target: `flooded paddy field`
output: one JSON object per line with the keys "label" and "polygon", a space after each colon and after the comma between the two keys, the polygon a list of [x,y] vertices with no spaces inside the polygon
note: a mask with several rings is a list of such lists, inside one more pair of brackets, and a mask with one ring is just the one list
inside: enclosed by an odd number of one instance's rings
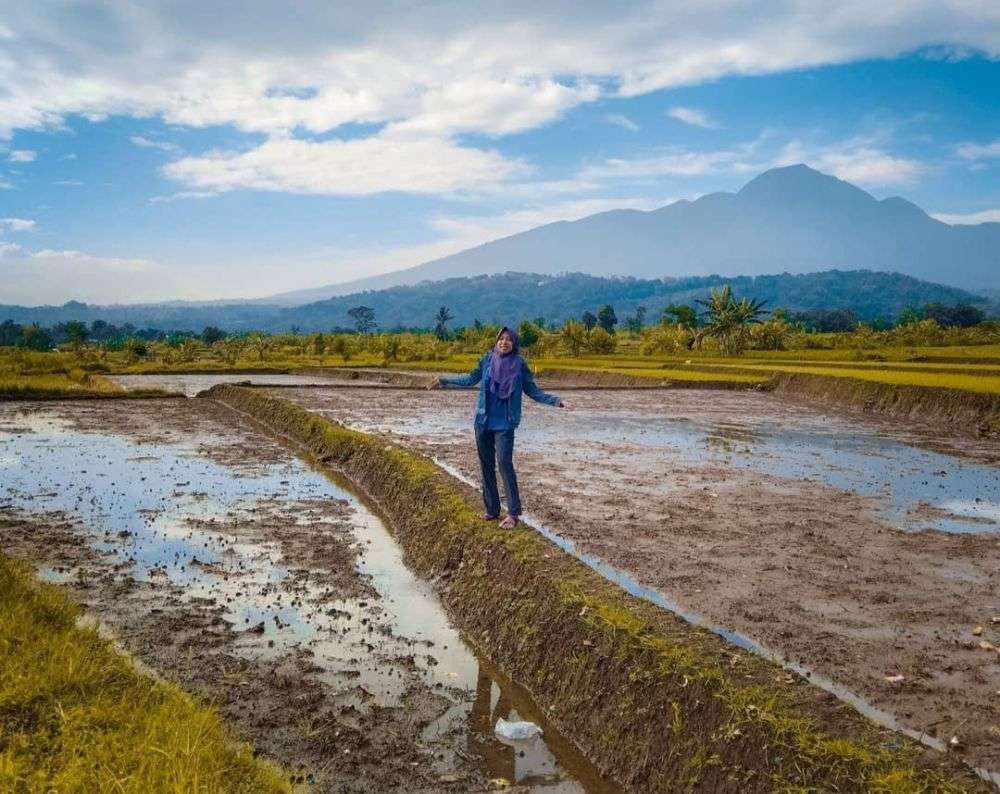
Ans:
{"label": "flooded paddy field", "polygon": [[235,384],[239,383],[278,387],[323,385],[329,382],[327,378],[306,373],[179,373],[175,374],[155,374],[119,375],[109,376],[110,380],[127,389],[136,388],[157,388],[193,397],[199,392],[219,383]]}
{"label": "flooded paddy field", "polygon": [[[632,580],[655,590],[682,612],[700,616],[842,686],[934,743],[951,744],[975,767],[1000,771],[1000,581],[1000,477],[994,444],[857,416],[833,415],[772,394],[694,390],[662,391],[590,391],[571,392],[572,412],[528,404],[518,437],[517,464],[528,517],[582,555],[625,573]],[[461,391],[409,391],[282,389],[274,394],[359,429],[382,433],[428,454],[465,479],[479,478],[470,424],[476,395]]]}
{"label": "flooded paddy field", "polygon": [[[215,703],[239,736],[298,776],[306,790],[346,792],[393,791],[483,791],[510,786],[523,792],[616,792],[542,717],[527,694],[475,653],[452,626],[430,584],[412,575],[379,515],[344,486],[311,469],[286,448],[253,430],[226,409],[204,400],[122,401],[113,403],[8,403],[0,407],[0,543],[7,554],[36,562],[44,579],[62,584],[142,665]],[[492,735],[498,718],[535,720],[545,730],[542,738],[505,744]]]}

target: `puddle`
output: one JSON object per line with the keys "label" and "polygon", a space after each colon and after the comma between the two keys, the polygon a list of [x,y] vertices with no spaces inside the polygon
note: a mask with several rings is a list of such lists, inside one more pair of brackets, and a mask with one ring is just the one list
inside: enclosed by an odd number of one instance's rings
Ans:
{"label": "puddle", "polygon": [[[504,777],[537,792],[616,792],[620,789],[602,780],[588,762],[547,723],[524,691],[505,679],[469,647],[450,623],[433,589],[404,566],[401,551],[380,519],[340,483],[320,475],[295,458],[238,471],[206,458],[193,439],[174,443],[138,443],[123,437],[78,431],[49,411],[17,414],[17,423],[0,431],[0,508],[29,513],[62,512],[95,533],[90,542],[112,565],[132,577],[166,587],[183,601],[212,606],[238,635],[236,651],[253,658],[279,657],[295,648],[307,648],[315,672],[343,706],[359,711],[379,707],[399,707],[404,715],[414,679],[450,704],[424,731],[436,771],[446,774],[456,756],[481,758],[479,766],[490,777]],[[322,544],[325,533],[348,532],[359,549],[357,571],[369,595],[331,599],[330,591],[285,562],[280,545],[238,530],[241,525],[251,526],[265,504],[304,505],[298,518]],[[492,735],[498,717],[536,720],[544,729],[544,739],[504,745]],[[341,512],[321,520],[307,507],[319,500],[339,500]],[[64,568],[45,568],[39,573],[47,581],[66,582],[76,574]]]}
{"label": "puddle", "polygon": [[[657,589],[641,584],[629,573],[577,548],[573,541],[561,535],[527,512],[520,516],[523,522],[600,575],[620,587],[631,595],[649,602],[678,616],[686,622],[709,630],[737,647],[767,659],[800,676],[852,706],[864,716],[885,727],[902,733],[940,752],[947,752],[948,748],[942,741],[925,733],[911,729],[899,722],[894,715],[881,709],[848,688],[790,659],[743,634],[720,626],[698,613],[687,609]],[[479,483],[448,463],[435,458],[434,462],[452,476],[473,487],[478,489]],[[973,769],[983,779],[1000,786],[1000,770]]]}
{"label": "puddle", "polygon": [[[913,531],[929,528],[951,533],[1000,532],[1000,472],[997,468],[917,447],[855,428],[832,418],[791,429],[768,422],[708,423],[682,418],[619,416],[609,413],[587,412],[572,429],[578,441],[624,443],[650,449],[650,453],[687,468],[706,463],[724,464],[751,473],[792,480],[812,482],[873,498],[875,515],[894,526]],[[544,423],[524,435],[522,449],[542,452],[547,445],[569,442],[564,424]],[[667,492],[685,487],[676,483],[664,483]]]}
{"label": "puddle", "polygon": [[227,374],[201,373],[179,373],[175,374],[159,374],[113,375],[108,378],[126,389],[139,388],[160,388],[171,392],[182,393],[186,396],[193,397],[199,392],[219,384],[252,384],[258,386],[276,386],[280,387],[299,386],[329,386],[333,384],[327,379],[300,374],[262,373],[231,373]]}

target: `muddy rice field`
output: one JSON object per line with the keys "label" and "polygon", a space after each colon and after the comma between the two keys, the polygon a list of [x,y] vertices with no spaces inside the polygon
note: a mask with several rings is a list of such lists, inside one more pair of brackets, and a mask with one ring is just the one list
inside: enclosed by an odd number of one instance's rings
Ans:
{"label": "muddy rice field", "polygon": [[[341,792],[404,791],[486,791],[517,784],[515,790],[545,792],[615,792],[571,746],[549,727],[527,694],[490,666],[452,627],[430,585],[413,576],[379,515],[345,487],[310,469],[289,450],[239,421],[227,410],[205,400],[121,401],[0,405],[0,545],[6,554],[35,561],[44,579],[60,583],[142,665],[215,703],[240,736],[293,773],[306,790]],[[532,720],[544,728],[541,739],[504,743],[492,734],[498,718]]]}
{"label": "muddy rice field", "polygon": [[[476,791],[514,785],[516,791],[616,792],[542,719],[527,693],[505,679],[452,627],[430,585],[412,575],[378,512],[343,484],[314,471],[287,448],[206,399],[0,405],[0,542],[7,553],[36,561],[44,577],[63,584],[138,661],[214,702],[240,735],[296,773],[309,791]],[[623,587],[800,672],[872,716],[937,746],[954,746],[977,769],[1000,773],[1000,590],[1000,454],[996,442],[954,437],[926,428],[824,410],[771,393],[691,390],[573,390],[568,411],[526,402],[515,458],[528,522]],[[329,418],[425,452],[461,480],[479,479],[471,426],[475,392],[324,386],[290,377],[263,386]],[[504,744],[491,731],[498,717],[513,715],[542,724],[543,739]],[[218,380],[210,375],[172,380],[171,389],[192,394]]]}

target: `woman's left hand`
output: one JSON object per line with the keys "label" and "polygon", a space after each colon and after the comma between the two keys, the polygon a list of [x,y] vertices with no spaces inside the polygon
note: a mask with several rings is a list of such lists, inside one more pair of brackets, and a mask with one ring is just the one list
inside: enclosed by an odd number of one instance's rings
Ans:
{"label": "woman's left hand", "polygon": [[566,409],[568,410],[572,410],[572,406],[565,401],[561,400],[557,405],[557,407]]}

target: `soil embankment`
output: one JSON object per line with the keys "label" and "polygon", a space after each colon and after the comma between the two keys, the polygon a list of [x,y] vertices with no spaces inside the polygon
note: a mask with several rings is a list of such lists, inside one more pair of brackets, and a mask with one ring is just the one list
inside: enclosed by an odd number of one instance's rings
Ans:
{"label": "soil embankment", "polygon": [[826,404],[909,421],[940,426],[962,435],[975,435],[988,438],[1000,438],[1000,395],[971,392],[955,389],[885,384],[849,378],[829,377],[800,373],[786,373],[776,377],[769,386],[773,391],[802,400],[820,401]]}
{"label": "soil embankment", "polygon": [[[318,459],[341,470],[379,502],[392,519],[399,538],[417,570],[440,581],[448,603],[461,626],[514,678],[526,684],[550,716],[605,772],[635,791],[696,790],[753,792],[787,788],[863,791],[895,788],[901,791],[988,789],[954,757],[932,751],[868,721],[821,690],[769,663],[628,595],[532,531],[504,533],[477,517],[475,495],[423,458],[381,439],[341,428],[291,403],[245,389],[218,386],[207,395],[248,414],[297,442]],[[635,547],[635,541],[617,537],[621,548]]]}

